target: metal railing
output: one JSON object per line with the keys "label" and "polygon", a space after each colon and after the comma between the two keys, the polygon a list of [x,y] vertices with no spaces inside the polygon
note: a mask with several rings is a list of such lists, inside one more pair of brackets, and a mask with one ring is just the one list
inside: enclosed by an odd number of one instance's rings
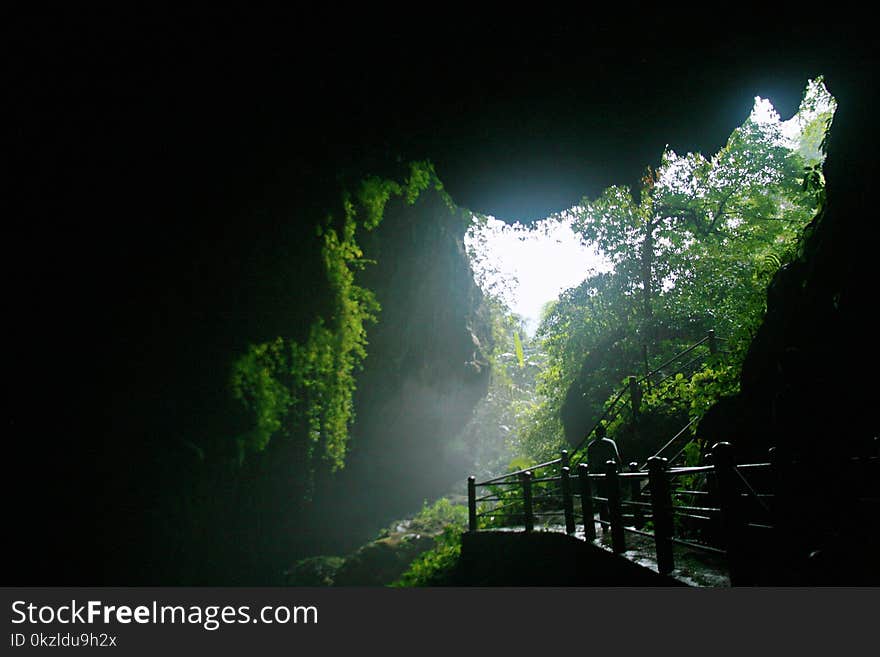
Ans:
{"label": "metal railing", "polygon": [[[491,528],[533,532],[539,524],[576,536],[580,525],[584,541],[602,540],[615,554],[623,554],[634,536],[651,538],[658,572],[667,576],[676,569],[676,546],[723,558],[732,585],[750,583],[754,545],[786,522],[780,503],[781,469],[799,466],[795,463],[780,464],[773,448],[767,462],[735,464],[731,444],[718,442],[706,458],[710,465],[683,467],[677,465],[691,437],[692,419],[642,464],[630,463],[630,471],[621,471],[621,464],[609,459],[601,471],[590,472],[580,452],[603,421],[612,422],[625,407],[628,392],[635,417],[641,398],[641,384],[657,385],[708,356],[697,351],[705,345],[710,355],[719,354],[718,339],[711,330],[706,336],[639,378],[633,376],[612,398],[602,414],[571,454],[564,449],[558,458],[477,482],[474,476],[468,477],[468,511],[470,532]],[[874,440],[874,454],[855,459],[854,480],[867,479],[866,468],[880,467],[880,441]],[[880,503],[875,490],[865,487],[856,503],[873,512]]]}
{"label": "metal railing", "polygon": [[[690,372],[691,368],[709,357],[725,352],[719,348],[719,343],[726,340],[716,336],[714,330],[710,330],[704,337],[666,360],[640,377],[630,376],[608,403],[604,411],[585,434],[581,441],[574,448],[571,453],[571,461],[578,464],[585,456],[584,450],[600,425],[607,425],[614,421],[627,406],[627,397],[634,416],[638,414],[642,395],[642,385],[657,386],[676,375]],[[670,443],[680,438],[683,432],[679,432]],[[696,353],[696,355],[683,362],[684,356],[691,356]],[[666,445],[654,455],[660,456]],[[708,353],[699,349],[704,346]]]}
{"label": "metal railing", "polygon": [[[712,450],[712,466],[670,467],[666,458],[650,458],[646,469],[620,473],[616,462],[608,460],[603,473],[589,473],[586,464],[579,464],[574,475],[564,452],[560,459],[538,465],[544,469],[563,462],[557,473],[538,476],[531,470],[517,471],[515,479],[502,481],[498,478],[477,483],[474,477],[468,478],[469,531],[475,532],[487,524],[532,532],[544,517],[552,524],[564,524],[566,534],[575,536],[578,524],[582,524],[584,541],[596,541],[599,527],[605,540],[609,538],[612,551],[619,555],[627,550],[627,534],[653,538],[658,573],[668,576],[675,568],[675,545],[725,557],[732,585],[747,582],[742,555],[747,535],[754,530],[773,530],[773,491],[758,492],[752,482],[760,472],[764,481],[773,482],[773,462],[735,465],[730,443],[717,443]],[[707,485],[707,490],[693,489],[693,479],[699,475]],[[488,495],[477,496],[478,488],[489,489]]]}

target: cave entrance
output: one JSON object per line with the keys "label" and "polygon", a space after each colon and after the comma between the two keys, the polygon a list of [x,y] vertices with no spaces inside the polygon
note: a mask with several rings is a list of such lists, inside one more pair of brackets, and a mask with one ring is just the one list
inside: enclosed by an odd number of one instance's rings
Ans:
{"label": "cave entrance", "polygon": [[533,337],[547,304],[557,299],[563,291],[576,286],[594,273],[611,270],[610,263],[591,245],[586,244],[572,228],[575,207],[529,225],[517,222],[511,223],[489,216],[476,215],[464,239],[477,283],[485,293],[502,301],[513,314],[519,316],[529,337]]}

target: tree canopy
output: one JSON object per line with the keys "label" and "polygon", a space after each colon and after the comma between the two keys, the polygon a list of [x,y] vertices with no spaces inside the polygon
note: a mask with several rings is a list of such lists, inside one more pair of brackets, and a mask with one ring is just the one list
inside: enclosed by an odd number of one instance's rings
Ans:
{"label": "tree canopy", "polygon": [[587,198],[566,213],[585,242],[594,243],[613,264],[613,271],[590,275],[580,286],[567,290],[547,312],[537,333],[549,360],[538,387],[542,396],[522,422],[521,447],[539,457],[553,452],[561,443],[561,428],[570,442],[576,442],[588,428],[588,418],[599,418],[604,402],[625,376],[645,371],[712,329],[729,340],[732,362],[715,390],[729,392],[748,343],[764,312],[767,286],[775,272],[794,255],[801,232],[823,203],[825,139],[836,105],[820,79],[809,81],[797,114],[783,122],[768,101],[757,97],[752,112],[718,152],[709,158],[699,153],[679,154],[667,146],[656,168],[648,166],[638,191],[614,185],[592,199]]}

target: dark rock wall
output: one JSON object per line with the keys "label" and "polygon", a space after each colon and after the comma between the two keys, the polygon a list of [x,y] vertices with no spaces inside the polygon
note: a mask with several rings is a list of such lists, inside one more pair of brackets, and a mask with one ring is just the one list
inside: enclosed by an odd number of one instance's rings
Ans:
{"label": "dark rock wall", "polygon": [[316,521],[323,532],[350,549],[358,545],[354,538],[368,539],[391,519],[419,509],[423,502],[445,494],[452,483],[464,481],[471,464],[449,461],[446,446],[462,430],[476,404],[486,395],[490,373],[486,354],[491,338],[490,324],[462,242],[469,217],[448,207],[439,193],[430,189],[412,206],[400,201],[389,203],[381,226],[361,239],[365,258],[376,261],[362,272],[358,282],[374,291],[382,307],[376,324],[368,327],[368,356],[358,377],[356,412],[347,467],[341,472],[325,478],[315,502]]}
{"label": "dark rock wall", "polygon": [[779,516],[785,530],[779,549],[780,567],[776,573],[777,581],[803,583],[859,583],[880,581],[872,554],[877,548],[877,507],[858,500],[878,496],[878,469],[851,465],[851,457],[877,455],[876,375],[878,366],[876,328],[878,230],[873,195],[877,182],[876,122],[872,115],[876,106],[876,73],[866,67],[828,76],[828,87],[840,102],[830,138],[826,167],[827,203],[824,211],[815,219],[803,245],[802,257],[779,272],[768,290],[768,311],[744,362],[739,396],[721,401],[704,419],[699,432],[708,444],[724,439],[734,444],[739,462],[767,460],[768,448],[777,447],[783,465]]}

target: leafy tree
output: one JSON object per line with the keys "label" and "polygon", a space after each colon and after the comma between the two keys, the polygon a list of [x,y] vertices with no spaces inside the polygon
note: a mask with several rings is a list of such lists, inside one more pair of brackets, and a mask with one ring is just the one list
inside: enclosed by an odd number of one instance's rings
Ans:
{"label": "leafy tree", "polygon": [[764,311],[767,285],[775,271],[794,254],[797,238],[822,201],[821,165],[824,159],[824,136],[836,106],[819,79],[808,84],[800,110],[791,120],[783,123],[767,101],[757,98],[753,112],[711,159],[697,153],[679,155],[667,148],[657,169],[647,168],[637,199],[627,187],[615,186],[571,209],[575,227],[585,241],[594,243],[613,264],[613,272],[592,275],[579,286],[564,293],[543,320],[538,334],[548,355],[548,365],[538,385],[542,398],[523,421],[534,428],[526,429],[522,443],[540,459],[562,446],[559,417],[570,442],[578,442],[591,422],[600,415],[605,401],[625,376],[650,368],[712,329],[729,339],[735,365],[739,362]]}

